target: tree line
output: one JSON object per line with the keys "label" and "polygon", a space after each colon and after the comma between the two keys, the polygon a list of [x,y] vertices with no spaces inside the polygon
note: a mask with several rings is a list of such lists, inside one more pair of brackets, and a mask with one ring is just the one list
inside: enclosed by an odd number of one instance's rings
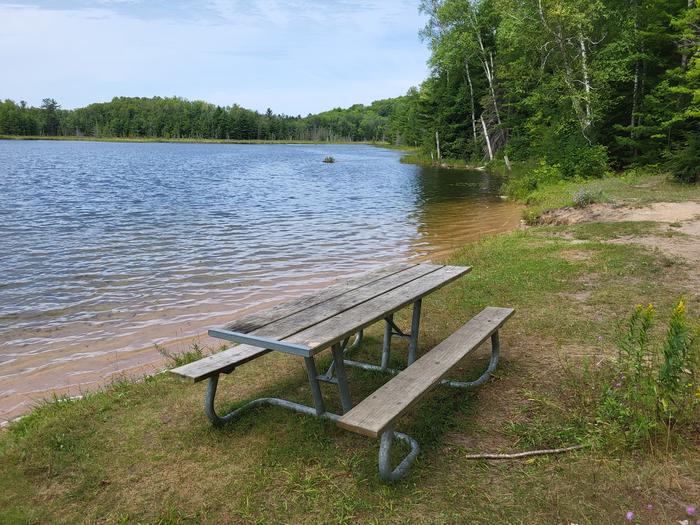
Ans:
{"label": "tree line", "polygon": [[421,7],[428,20],[422,34],[431,48],[431,74],[418,89],[410,91],[401,110],[404,115],[399,131],[404,140],[419,142],[425,151],[435,156],[480,160],[498,158],[506,161],[539,158],[556,167],[564,177],[600,175],[609,168],[621,168],[632,165],[668,163],[680,177],[697,178],[700,153],[700,11],[693,0],[422,0]]}
{"label": "tree line", "polygon": [[63,110],[55,99],[45,98],[40,107],[29,106],[23,100],[18,103],[11,100],[0,101],[0,135],[68,136],[112,138],[156,138],[179,139],[340,141],[388,141],[391,134],[390,119],[396,105],[402,103],[403,97],[377,101],[369,105],[358,104],[346,109],[339,108],[305,117],[275,114],[269,108],[264,114],[235,105],[224,107],[201,101],[191,101],[177,97],[169,98],[115,97],[109,102],[91,104],[85,107],[69,110]]}
{"label": "tree line", "polygon": [[420,86],[409,89],[405,96],[302,117],[252,111],[236,105],[222,106],[179,98],[121,98],[64,111],[54,99],[45,99],[39,109],[9,100],[0,103],[0,134],[151,138],[343,141],[382,141],[415,146],[438,161],[447,157],[471,162],[539,160],[547,164],[547,173],[562,177],[599,176],[611,168],[656,164],[668,165],[681,179],[692,180],[700,178],[700,9],[693,0],[421,0],[421,8],[428,20],[421,34],[431,48],[430,75]]}

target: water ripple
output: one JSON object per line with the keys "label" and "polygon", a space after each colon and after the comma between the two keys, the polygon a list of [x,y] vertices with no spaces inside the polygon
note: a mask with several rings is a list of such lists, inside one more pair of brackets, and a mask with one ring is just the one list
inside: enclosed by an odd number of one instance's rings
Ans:
{"label": "water ripple", "polygon": [[[509,229],[517,213],[498,198],[498,182],[484,173],[427,169],[399,163],[399,153],[367,146],[313,145],[228,145],[136,144],[0,140],[0,376],[25,373],[51,364],[131,349],[201,330],[205,323],[257,304],[264,305],[320,287],[335,278],[397,261],[441,253],[486,231]],[[22,364],[22,357],[46,354],[46,363]],[[334,165],[320,162],[328,154],[338,159]]]}

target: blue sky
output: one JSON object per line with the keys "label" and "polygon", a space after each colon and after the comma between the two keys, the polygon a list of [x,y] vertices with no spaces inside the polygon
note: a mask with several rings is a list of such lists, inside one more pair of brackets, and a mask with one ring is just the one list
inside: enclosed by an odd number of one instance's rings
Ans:
{"label": "blue sky", "polygon": [[0,2],[0,60],[6,73],[0,81],[0,99],[9,98],[39,105],[43,97],[54,97],[65,109],[107,100],[115,96],[179,96],[226,105],[237,104],[262,111],[270,106],[276,113],[305,114],[404,94],[409,87],[419,84],[426,75],[428,51],[417,35],[425,20],[417,8],[418,0],[109,0],[16,0]]}

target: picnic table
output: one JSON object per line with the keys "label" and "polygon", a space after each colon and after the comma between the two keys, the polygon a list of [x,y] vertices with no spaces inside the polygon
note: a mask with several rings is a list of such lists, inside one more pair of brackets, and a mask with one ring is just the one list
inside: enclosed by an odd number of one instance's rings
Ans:
{"label": "picnic table", "polygon": [[[498,363],[499,350],[498,329],[514,312],[510,309],[488,307],[449,338],[421,358],[417,358],[422,298],[470,272],[470,267],[423,263],[392,265],[326,288],[314,294],[280,304],[268,310],[247,315],[222,327],[209,330],[209,335],[235,343],[234,347],[171,370],[173,374],[196,382],[209,379],[205,402],[205,412],[214,425],[223,425],[256,406],[273,405],[337,422],[341,427],[372,437],[381,437],[379,463],[382,479],[397,479],[406,473],[420,449],[414,439],[393,430],[393,422],[430,389],[440,383],[459,388],[476,387],[487,380]],[[259,398],[225,415],[216,414],[214,403],[220,374],[229,374],[238,367],[271,351],[293,354],[304,359],[314,407],[278,398]],[[484,341],[491,336],[492,354],[488,368],[480,378],[471,382],[445,380],[444,376],[468,353]],[[362,402],[354,406],[346,372],[348,365],[397,375]],[[384,338],[380,362],[376,364],[349,359],[348,353],[361,344],[364,328],[384,319]],[[409,339],[405,371],[389,368],[392,340],[395,336]],[[320,386],[321,382],[334,383],[339,391],[343,414],[327,411]],[[407,457],[393,470],[389,465],[389,452],[393,438],[407,442],[412,448]],[[410,331],[402,331],[392,318],[397,310],[413,305]],[[328,348],[334,357],[327,371],[321,375],[317,370],[316,356]]]}

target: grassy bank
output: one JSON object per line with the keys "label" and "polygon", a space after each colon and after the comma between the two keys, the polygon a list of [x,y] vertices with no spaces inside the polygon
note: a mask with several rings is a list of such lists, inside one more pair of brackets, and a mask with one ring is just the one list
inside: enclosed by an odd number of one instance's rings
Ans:
{"label": "grassy bank", "polygon": [[620,174],[611,174],[603,178],[586,179],[542,180],[535,173],[537,165],[529,164],[515,164],[512,173],[505,172],[501,166],[495,165],[493,169],[510,181],[504,186],[504,193],[528,206],[524,213],[527,222],[536,223],[547,212],[566,207],[582,207],[597,203],[630,206],[642,206],[655,202],[671,202],[694,201],[700,199],[700,192],[697,184],[679,183],[667,173],[654,170],[642,169],[630,170]]}
{"label": "grassy bank", "polygon": [[448,169],[466,169],[470,170],[479,169],[483,169],[483,167],[466,161],[464,159],[442,158],[438,161],[420,152],[418,149],[408,147],[402,149],[408,153],[401,158],[401,163],[414,164],[422,166],[437,167]]}
{"label": "grassy bank", "polygon": [[183,143],[206,144],[368,144],[372,145],[387,146],[383,143],[366,142],[332,141],[311,141],[289,140],[237,140],[215,139],[175,138],[141,137],[134,138],[130,137],[98,137],[76,136],[32,136],[10,135],[0,135],[0,140],[36,140],[69,141],[108,142],[162,143]]}
{"label": "grassy bank", "polygon": [[[146,523],[565,523],[594,524],[623,522],[626,511],[637,512],[636,523],[671,523],[685,516],[686,506],[700,503],[700,455],[697,429],[677,428],[670,439],[629,448],[610,438],[598,412],[602,380],[615,353],[618,325],[638,303],[653,303],[664,323],[679,296],[686,295],[689,312],[700,312],[696,265],[618,240],[649,233],[682,238],[683,234],[654,223],[593,224],[575,226],[539,227],[487,239],[458,251],[449,262],[473,265],[473,273],[424,301],[421,347],[427,351],[486,305],[513,306],[517,312],[502,333],[504,357],[495,378],[474,393],[438,388],[397,426],[420,441],[423,450],[409,477],[393,485],[381,484],[376,473],[377,442],[343,431],[330,423],[268,407],[223,428],[213,429],[201,411],[205,384],[189,385],[162,374],[136,383],[124,382],[79,400],[45,404],[0,434],[0,523],[80,522]],[[306,377],[300,361],[283,355],[268,355],[221,379],[219,399],[223,410],[267,394],[309,403]],[[566,455],[507,462],[469,461],[466,453],[514,451],[579,444],[588,448]],[[349,377],[354,399],[362,399],[387,378],[352,368]],[[375,360],[381,349],[381,325],[371,328],[360,355]],[[487,348],[463,364],[456,376],[474,378],[487,361]],[[330,410],[339,411],[339,403],[331,384],[326,386]],[[403,326],[410,320],[405,312],[397,318]]]}

